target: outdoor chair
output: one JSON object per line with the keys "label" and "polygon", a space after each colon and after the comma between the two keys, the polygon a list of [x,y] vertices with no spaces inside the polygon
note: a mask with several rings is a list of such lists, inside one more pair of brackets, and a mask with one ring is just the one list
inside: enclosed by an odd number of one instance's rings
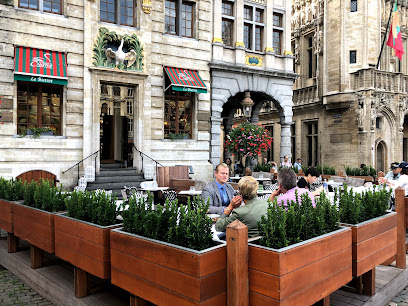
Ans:
{"label": "outdoor chair", "polygon": [[321,175],[319,178],[317,178],[315,182],[311,184],[310,185],[310,192],[312,192],[318,189],[322,186],[323,186],[323,183]]}
{"label": "outdoor chair", "polygon": [[162,192],[164,200],[165,202],[168,198],[169,201],[172,201],[176,199],[177,198],[177,194],[175,190],[163,190]]}
{"label": "outdoor chair", "polygon": [[198,179],[197,181],[196,179],[194,186],[195,190],[200,191],[198,190],[203,190],[204,188],[208,183],[205,179]]}
{"label": "outdoor chair", "polygon": [[278,183],[274,183],[276,184],[264,185],[264,190],[272,191],[272,192],[276,190],[278,187]]}
{"label": "outdoor chair", "polygon": [[257,178],[259,178],[259,174],[262,172],[252,172],[252,177]]}

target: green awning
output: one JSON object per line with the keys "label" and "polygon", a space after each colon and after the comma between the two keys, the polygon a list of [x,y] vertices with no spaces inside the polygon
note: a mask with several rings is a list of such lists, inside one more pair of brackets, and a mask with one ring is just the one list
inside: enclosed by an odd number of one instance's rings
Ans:
{"label": "green awning", "polygon": [[206,93],[207,89],[197,70],[194,70],[179,68],[165,66],[164,68],[170,80],[172,90],[177,91],[182,91],[200,93]]}

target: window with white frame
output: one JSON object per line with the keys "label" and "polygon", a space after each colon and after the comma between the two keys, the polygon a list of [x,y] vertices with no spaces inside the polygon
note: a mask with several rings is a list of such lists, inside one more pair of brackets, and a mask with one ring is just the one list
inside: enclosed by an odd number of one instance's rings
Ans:
{"label": "window with white frame", "polygon": [[283,24],[283,14],[275,12],[273,14],[273,48],[276,54],[282,55],[282,49],[283,29],[284,31]]}
{"label": "window with white frame", "polygon": [[58,14],[62,14],[62,0],[19,0],[19,7],[24,8],[35,10],[37,10],[43,12]]}
{"label": "window with white frame", "polygon": [[246,48],[250,50],[259,51],[263,51],[263,40],[265,24],[264,21],[264,8],[248,5],[244,5],[244,43]]}
{"label": "window with white frame", "polygon": [[222,39],[225,45],[228,46],[233,46],[233,40],[234,40],[233,36],[234,24],[235,20],[234,13],[234,2],[225,0],[223,1],[222,2]]}

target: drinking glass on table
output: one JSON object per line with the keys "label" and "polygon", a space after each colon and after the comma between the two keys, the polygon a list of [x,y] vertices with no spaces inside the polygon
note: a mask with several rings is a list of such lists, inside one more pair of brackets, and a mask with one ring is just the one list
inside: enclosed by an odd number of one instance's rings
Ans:
{"label": "drinking glass on table", "polygon": [[190,191],[195,191],[195,186],[190,186]]}

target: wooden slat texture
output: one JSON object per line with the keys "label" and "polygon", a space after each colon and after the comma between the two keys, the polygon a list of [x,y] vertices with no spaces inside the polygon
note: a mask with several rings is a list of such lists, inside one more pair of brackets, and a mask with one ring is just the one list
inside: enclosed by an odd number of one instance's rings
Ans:
{"label": "wooden slat texture", "polygon": [[49,172],[42,170],[33,170],[31,171],[30,171],[23,173],[16,177],[16,180],[21,179],[22,181],[26,181],[29,182],[34,181],[39,182],[41,179],[53,181],[55,186],[56,182],[56,176],[53,174]]}
{"label": "wooden slat texture", "polygon": [[157,305],[171,306],[176,305],[191,305],[226,306],[226,293],[224,292],[210,299],[201,302],[201,303],[178,294],[162,287],[133,276],[121,270],[119,270],[112,266],[112,284],[117,286]]}
{"label": "wooden slat texture", "polygon": [[25,205],[14,203],[13,204],[13,214],[28,219],[35,220],[36,223],[40,223],[46,226],[50,227],[54,227],[54,217],[55,213],[52,213],[36,209]]}
{"label": "wooden slat texture", "polygon": [[12,233],[8,233],[7,236],[8,249],[8,253],[13,253],[17,251],[18,249],[19,239]]}
{"label": "wooden slat texture", "polygon": [[353,244],[353,260],[358,261],[374,253],[390,244],[390,242],[396,241],[397,228],[392,228],[394,229],[389,230],[367,240],[361,242],[357,244]]}
{"label": "wooden slat texture", "polygon": [[76,267],[74,267],[74,287],[75,295],[77,298],[81,298],[87,296],[88,292],[88,277],[87,272],[80,269]]}
{"label": "wooden slat texture", "polygon": [[0,199],[0,228],[10,233],[14,233],[13,224],[13,217],[12,202],[7,201],[2,199]]}
{"label": "wooden slat texture", "polygon": [[351,231],[347,229],[314,241],[300,245],[300,246],[288,250],[279,254],[271,250],[261,251],[263,249],[252,246],[249,246],[249,268],[276,275],[281,276],[303,267],[330,255],[338,252],[349,247],[348,243],[351,238]]}
{"label": "wooden slat texture", "polygon": [[363,291],[364,294],[371,296],[375,294],[375,268],[372,268],[374,269],[368,271],[362,275]]}
{"label": "wooden slat texture", "polygon": [[177,192],[181,191],[182,190],[189,190],[190,187],[195,185],[195,180],[185,179],[180,179],[174,178],[170,180],[170,182],[169,187],[173,189]]}
{"label": "wooden slat texture", "polygon": [[163,187],[169,187],[172,179],[184,179],[188,180],[189,178],[189,167],[187,166],[174,166],[172,167],[158,167],[157,169],[157,173],[156,177],[158,185],[158,186]]}
{"label": "wooden slat texture", "polygon": [[396,264],[398,268],[405,269],[406,267],[406,212],[407,214],[406,203],[407,199],[405,197],[405,191],[402,187],[398,187],[395,191],[395,207],[397,214],[397,245]]}
{"label": "wooden slat texture", "polygon": [[353,276],[359,276],[368,271],[374,268],[382,263],[393,255],[395,255],[397,251],[397,244],[396,240],[390,244],[374,253],[364,258],[359,261],[353,261]]}
{"label": "wooden slat texture", "polygon": [[397,214],[393,212],[387,214],[382,217],[370,222],[366,222],[366,223],[362,225],[352,226],[353,234],[353,243],[359,243],[366,240],[378,235],[393,228],[397,227]]}
{"label": "wooden slat texture", "polygon": [[35,246],[31,245],[30,248],[31,266],[32,269],[36,269],[41,267],[42,266],[43,250]]}

